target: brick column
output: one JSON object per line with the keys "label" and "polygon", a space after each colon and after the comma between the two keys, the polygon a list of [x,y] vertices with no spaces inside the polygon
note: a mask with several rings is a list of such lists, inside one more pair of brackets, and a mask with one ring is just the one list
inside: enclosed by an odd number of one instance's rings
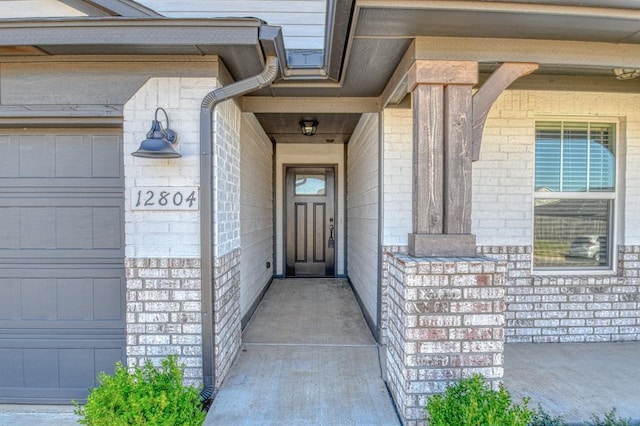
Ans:
{"label": "brick column", "polygon": [[486,377],[490,383],[497,384],[503,375],[504,323],[504,275],[506,271],[506,263],[482,258],[418,258],[388,252],[385,259],[388,266],[388,302],[389,320],[387,342],[387,358],[388,384],[405,425],[424,425],[425,405],[429,395],[442,392],[454,381],[478,373]]}
{"label": "brick column", "polygon": [[202,386],[202,337],[200,259],[172,259],[152,258],[150,259],[126,259],[127,283],[126,324],[127,330],[127,362],[129,366],[142,365],[149,359],[158,364],[168,355],[179,355],[179,362],[185,366],[184,375],[184,383],[195,386]]}

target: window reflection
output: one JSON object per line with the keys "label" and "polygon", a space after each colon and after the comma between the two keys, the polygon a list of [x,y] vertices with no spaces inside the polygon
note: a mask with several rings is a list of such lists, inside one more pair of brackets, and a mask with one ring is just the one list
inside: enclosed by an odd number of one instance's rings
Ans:
{"label": "window reflection", "polygon": [[296,174],[295,181],[295,195],[326,195],[326,182],[325,175],[321,174]]}

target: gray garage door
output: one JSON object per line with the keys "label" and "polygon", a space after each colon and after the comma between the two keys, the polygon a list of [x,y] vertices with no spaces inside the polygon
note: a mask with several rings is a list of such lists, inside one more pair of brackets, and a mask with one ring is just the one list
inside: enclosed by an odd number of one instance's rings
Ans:
{"label": "gray garage door", "polygon": [[124,359],[124,336],[123,187],[122,146],[119,131],[85,129],[16,131],[0,130],[0,402],[63,403],[86,397],[87,389],[95,385],[96,374],[100,371],[112,372],[114,363]]}

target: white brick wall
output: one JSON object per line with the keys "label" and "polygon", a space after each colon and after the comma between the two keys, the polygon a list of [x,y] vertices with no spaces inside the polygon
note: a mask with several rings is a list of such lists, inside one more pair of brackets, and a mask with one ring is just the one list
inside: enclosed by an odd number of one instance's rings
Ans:
{"label": "white brick wall", "polygon": [[383,216],[384,226],[383,245],[389,246],[396,245],[407,245],[407,235],[412,232],[412,163],[413,153],[412,130],[412,117],[410,109],[386,109],[383,114],[384,126],[384,144],[383,161],[384,185],[383,190],[384,218]]}
{"label": "white brick wall", "polygon": [[506,91],[499,98],[490,113],[485,128],[480,161],[474,163],[473,214],[473,232],[477,235],[478,245],[526,245],[532,243],[532,196],[534,173],[534,143],[535,121],[541,119],[619,120],[618,132],[620,137],[618,157],[620,183],[621,195],[619,202],[624,219],[619,223],[621,239],[618,243],[631,245],[640,243],[640,225],[635,218],[640,210],[640,178],[636,171],[640,165],[640,96],[609,93]]}
{"label": "white brick wall", "polygon": [[253,0],[231,1],[189,0],[176,1],[172,0],[139,0],[140,3],[168,17],[179,18],[243,17],[256,17],[264,20],[271,25],[282,26],[286,49],[323,49],[326,5],[326,0]]}
{"label": "white brick wall", "polygon": [[273,187],[272,178],[273,174],[272,163],[273,150],[271,142],[266,135],[254,115],[245,113],[242,117],[241,140],[241,182],[240,215],[241,237],[240,306],[242,318],[246,314],[272,276],[273,266],[266,268],[266,262],[273,263]]}
{"label": "white brick wall", "polygon": [[364,114],[354,132],[347,147],[347,185],[347,241],[348,251],[347,255],[348,275],[357,293],[364,304],[370,318],[377,323],[378,281],[378,268],[379,264],[378,253],[378,145],[379,136],[378,125],[378,114]]}
{"label": "white brick wall", "polygon": [[[191,257],[200,257],[199,211],[133,211],[131,207],[131,189],[135,187],[150,186],[199,186],[199,117],[202,98],[218,84],[216,78],[150,78],[124,106],[124,122],[123,127],[124,139],[125,201],[125,222],[126,256],[130,258]],[[178,133],[179,149],[184,157],[177,159],[163,160],[134,157],[129,154],[137,149],[149,130],[157,107],[163,107],[168,114],[170,127]],[[164,115],[160,112],[159,117],[165,127]]]}
{"label": "white brick wall", "polygon": [[[640,175],[636,172],[640,167],[640,95],[584,92],[505,91],[493,105],[485,126],[480,161],[473,163],[473,192],[472,233],[476,234],[478,245],[515,246],[532,244],[533,210],[534,150],[535,122],[541,119],[619,120],[618,170],[620,195],[618,202],[620,216],[618,244],[634,245],[640,243],[640,223],[636,220],[640,207]],[[407,244],[407,233],[411,232],[411,161],[412,156],[411,111],[406,109],[386,109],[384,115],[384,245]]]}
{"label": "white brick wall", "polygon": [[214,201],[214,257],[221,257],[240,247],[240,145],[241,111],[233,101],[224,101],[215,108],[213,137]]}

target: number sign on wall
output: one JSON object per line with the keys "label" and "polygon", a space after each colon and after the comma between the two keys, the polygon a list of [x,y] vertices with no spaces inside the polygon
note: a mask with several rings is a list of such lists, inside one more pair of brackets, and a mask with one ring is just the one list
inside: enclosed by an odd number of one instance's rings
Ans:
{"label": "number sign on wall", "polygon": [[133,210],[161,210],[163,211],[194,210],[199,210],[199,192],[197,187],[134,187],[131,193],[131,205]]}

